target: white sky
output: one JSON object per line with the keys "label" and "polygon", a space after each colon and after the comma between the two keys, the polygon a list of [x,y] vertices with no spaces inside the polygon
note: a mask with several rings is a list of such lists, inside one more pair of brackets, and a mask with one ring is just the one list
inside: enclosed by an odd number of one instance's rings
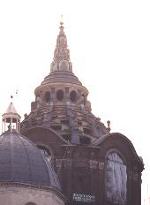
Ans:
{"label": "white sky", "polygon": [[150,138],[149,134],[150,98],[149,92],[150,84],[149,74],[150,64],[150,0],[102,0],[67,0],[23,0],[0,0],[0,91],[1,95],[0,106],[1,115],[6,109],[10,100],[10,95],[15,93],[16,88],[19,93],[14,99],[17,110],[22,114],[30,112],[30,104],[34,99],[34,88],[39,85],[43,79],[49,72],[49,65],[52,60],[59,26],[60,15],[64,14],[65,30],[68,40],[74,72],[89,90],[89,99],[92,104],[93,113],[97,116],[101,118],[104,123],[109,119],[111,122],[112,131],[123,133],[133,142],[138,154],[142,156],[144,160],[146,169],[143,173],[143,197],[142,204],[147,194],[147,184],[149,188],[148,192],[150,192],[150,171],[149,154]]}

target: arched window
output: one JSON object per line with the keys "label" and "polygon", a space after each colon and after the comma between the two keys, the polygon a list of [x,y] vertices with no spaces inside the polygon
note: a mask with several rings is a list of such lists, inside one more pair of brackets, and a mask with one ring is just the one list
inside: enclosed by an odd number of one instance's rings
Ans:
{"label": "arched window", "polygon": [[46,92],[44,97],[46,102],[49,103],[51,99],[50,92],[48,91]]}
{"label": "arched window", "polygon": [[106,160],[105,173],[106,171],[105,178],[105,190],[106,200],[107,200],[112,203],[121,205],[125,205],[126,204],[127,186],[127,175],[126,166],[120,156],[117,152],[112,152],[107,155]]}
{"label": "arched window", "polygon": [[76,91],[72,90],[74,91],[71,91],[70,95],[70,99],[72,102],[76,102],[77,96],[77,95]]}
{"label": "arched window", "polygon": [[57,99],[60,101],[62,101],[64,97],[64,93],[63,90],[58,90],[57,93]]}

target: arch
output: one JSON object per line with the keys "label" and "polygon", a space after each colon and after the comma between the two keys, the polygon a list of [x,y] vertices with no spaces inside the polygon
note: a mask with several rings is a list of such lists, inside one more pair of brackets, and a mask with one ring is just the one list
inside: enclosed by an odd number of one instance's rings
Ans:
{"label": "arch", "polygon": [[49,103],[51,99],[51,95],[49,91],[46,91],[44,97],[45,102]]}
{"label": "arch", "polygon": [[[117,148],[117,150],[119,150],[119,146],[123,153],[124,151],[124,156],[126,156],[127,160],[127,162],[131,164],[132,163],[130,159],[132,158],[130,156],[134,157],[134,159],[138,164],[141,170],[145,169],[144,168],[143,163],[137,154],[137,153],[132,143],[127,137],[120,133],[110,133],[105,135],[104,135],[100,137],[99,138],[92,142],[92,144],[100,147],[104,146],[108,148],[108,147],[110,148],[111,147],[112,149],[112,146]],[[117,147],[116,146],[117,144]]]}
{"label": "arch", "polygon": [[50,128],[44,128],[41,126],[36,126],[32,128],[25,130],[27,131],[22,133],[22,134],[27,137],[32,141],[37,144],[40,145],[47,147],[49,150],[49,145],[48,147],[45,145],[51,144],[52,141],[52,143],[61,144],[68,144],[68,143],[63,137],[58,134],[53,130]]}
{"label": "arch", "polygon": [[64,97],[64,91],[62,90],[58,90],[56,94],[57,100],[62,101]]}
{"label": "arch", "polygon": [[127,169],[126,165],[119,152],[116,151],[118,150],[109,150],[109,151],[106,156],[105,161],[105,194],[106,200],[112,203],[117,204],[124,205],[126,204],[127,192]]}
{"label": "arch", "polygon": [[119,150],[115,148],[112,148],[108,150],[105,157],[105,160],[108,158],[111,153],[117,153],[117,154],[121,159],[126,166],[127,166],[127,162],[125,157],[124,156]]}
{"label": "arch", "polygon": [[77,94],[75,90],[72,90],[70,93],[70,99],[72,102],[76,102],[77,98]]}

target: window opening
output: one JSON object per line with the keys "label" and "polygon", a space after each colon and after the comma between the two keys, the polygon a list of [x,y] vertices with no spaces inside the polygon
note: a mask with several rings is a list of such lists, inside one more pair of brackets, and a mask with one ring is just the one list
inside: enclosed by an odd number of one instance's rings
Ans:
{"label": "window opening", "polygon": [[127,177],[126,166],[123,161],[120,157],[116,152],[113,152],[109,154],[106,159],[106,170],[105,181],[105,185],[106,199],[112,203],[121,205],[125,205],[126,204],[126,200],[127,188],[126,189],[127,183]]}
{"label": "window opening", "polygon": [[49,103],[51,99],[50,92],[48,90],[45,94],[45,100],[48,104]]}
{"label": "window opening", "polygon": [[58,90],[57,93],[57,99],[60,101],[62,101],[64,97],[64,92],[62,90]]}
{"label": "window opening", "polygon": [[76,102],[77,95],[75,91],[71,91],[70,95],[70,99],[72,102]]}

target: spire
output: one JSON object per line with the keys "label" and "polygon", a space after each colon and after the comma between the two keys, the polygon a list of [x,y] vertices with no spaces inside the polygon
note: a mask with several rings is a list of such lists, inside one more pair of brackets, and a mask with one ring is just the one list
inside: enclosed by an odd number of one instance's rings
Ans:
{"label": "spire", "polygon": [[64,31],[64,24],[61,18],[60,25],[59,29],[60,29],[59,33],[57,37],[56,46],[54,53],[53,63],[52,61],[51,66],[51,72],[58,71],[67,71],[72,72],[72,65],[70,61],[70,52],[67,45],[67,40],[66,35]]}

